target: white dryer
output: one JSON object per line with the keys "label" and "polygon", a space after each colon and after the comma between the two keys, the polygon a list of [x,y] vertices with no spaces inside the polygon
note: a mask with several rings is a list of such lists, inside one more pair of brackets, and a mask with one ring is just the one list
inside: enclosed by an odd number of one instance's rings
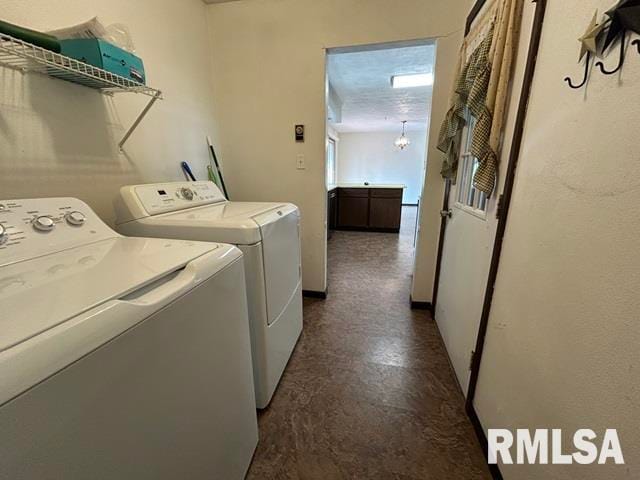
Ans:
{"label": "white dryer", "polygon": [[242,257],[234,246],[200,242],[122,237],[105,225],[85,203],[69,198],[0,201],[0,479],[58,479],[243,479],[258,440]]}
{"label": "white dryer", "polygon": [[247,288],[257,408],[265,408],[271,399],[302,330],[302,298],[299,217],[299,210],[295,205],[283,203],[228,202],[213,182],[176,182],[170,183],[128,186],[122,188],[116,202],[117,230],[126,235],[213,241],[235,244],[243,252]]}

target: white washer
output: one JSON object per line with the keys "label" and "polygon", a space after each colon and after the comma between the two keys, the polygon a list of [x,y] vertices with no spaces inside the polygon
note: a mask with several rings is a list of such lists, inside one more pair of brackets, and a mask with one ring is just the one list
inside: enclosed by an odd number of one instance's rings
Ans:
{"label": "white washer", "polygon": [[59,479],[242,479],[248,468],[258,439],[242,256],[234,246],[200,242],[121,237],[104,224],[85,203],[68,197],[37,200],[0,200],[0,479]]}
{"label": "white washer", "polygon": [[248,297],[256,400],[257,408],[265,408],[271,399],[302,330],[302,297],[299,223],[299,210],[295,205],[282,203],[229,202],[213,182],[176,182],[170,183],[128,186],[123,187],[115,204],[118,230],[125,235],[216,241],[234,244],[243,251]]}

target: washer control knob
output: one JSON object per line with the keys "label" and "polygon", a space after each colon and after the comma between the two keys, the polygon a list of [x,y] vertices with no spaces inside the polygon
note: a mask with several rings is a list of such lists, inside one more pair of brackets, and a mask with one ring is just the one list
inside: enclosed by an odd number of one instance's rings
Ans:
{"label": "washer control knob", "polygon": [[34,229],[43,232],[48,232],[54,229],[55,225],[53,218],[46,216],[37,216],[32,222]]}
{"label": "washer control knob", "polygon": [[81,212],[77,211],[68,212],[65,216],[67,223],[73,226],[80,226],[84,225],[86,221],[86,216]]}
{"label": "washer control knob", "polygon": [[0,224],[0,245],[5,244],[8,239],[8,234],[6,230],[6,227]]}
{"label": "washer control knob", "polygon": [[192,201],[194,197],[194,192],[190,188],[184,187],[180,189],[180,194],[183,199],[190,201]]}

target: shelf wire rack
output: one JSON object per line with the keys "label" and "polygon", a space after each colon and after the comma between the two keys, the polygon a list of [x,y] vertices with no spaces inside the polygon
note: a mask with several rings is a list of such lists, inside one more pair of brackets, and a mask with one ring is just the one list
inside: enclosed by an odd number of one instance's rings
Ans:
{"label": "shelf wire rack", "polygon": [[162,92],[158,90],[83,62],[32,44],[5,34],[0,34],[0,65],[24,72],[34,72],[88,87],[109,95],[125,92],[141,94],[151,97],[150,100],[119,143],[120,150],[148,112],[157,99],[162,99]]}

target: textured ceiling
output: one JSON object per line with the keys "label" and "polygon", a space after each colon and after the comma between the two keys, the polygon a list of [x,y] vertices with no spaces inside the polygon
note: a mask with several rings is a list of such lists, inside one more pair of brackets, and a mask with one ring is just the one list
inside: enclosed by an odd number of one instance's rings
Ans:
{"label": "textured ceiling", "polygon": [[432,91],[432,86],[401,89],[392,89],[390,82],[391,75],[434,72],[435,50],[434,44],[424,45],[344,53],[330,53],[328,57],[328,75],[330,83],[342,102],[342,113],[340,123],[331,123],[338,132],[399,131],[403,120],[408,120],[407,130],[424,130],[429,117]]}

